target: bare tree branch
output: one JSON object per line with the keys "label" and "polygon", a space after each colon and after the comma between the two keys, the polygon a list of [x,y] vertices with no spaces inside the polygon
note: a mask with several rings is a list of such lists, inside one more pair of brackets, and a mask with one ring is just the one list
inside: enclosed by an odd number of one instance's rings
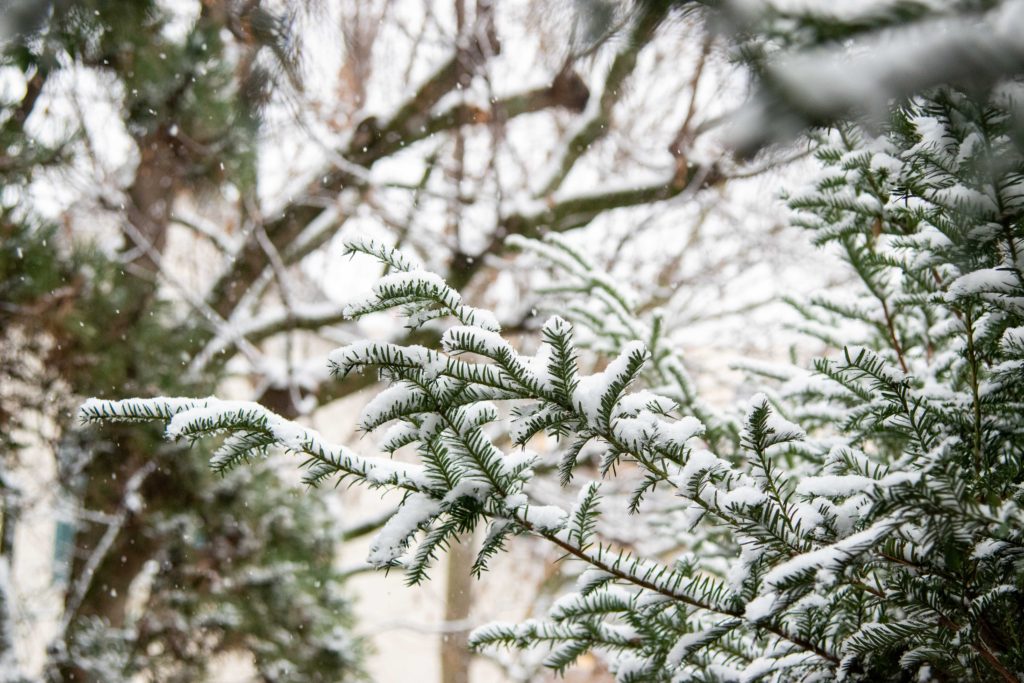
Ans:
{"label": "bare tree branch", "polygon": [[550,195],[560,187],[579,158],[599,139],[606,135],[611,124],[612,109],[619,100],[624,90],[626,82],[635,69],[638,55],[648,43],[668,11],[667,3],[642,3],[638,8],[634,26],[627,38],[626,45],[616,56],[605,79],[604,87],[596,106],[587,112],[587,118],[577,126],[562,150],[561,157],[551,176],[544,184],[538,195],[543,196]]}
{"label": "bare tree branch", "polygon": [[[488,112],[463,104],[432,116],[429,110],[457,84],[456,58],[452,58],[440,67],[393,116],[385,126],[379,126],[373,116],[360,123],[342,157],[348,162],[367,168],[413,143],[454,127],[462,120],[475,124],[484,123],[496,117],[509,118],[558,106],[579,111],[587,97],[586,88],[576,74],[562,74],[550,86],[499,100]],[[304,240],[302,249],[294,255],[288,247],[300,238],[308,226],[321,218],[323,201],[335,196],[346,188],[365,188],[366,181],[344,168],[335,168],[319,176],[302,194],[302,199],[285,207],[276,220],[269,221],[265,226],[268,239],[291,262],[324,243],[345,218],[337,214],[326,221],[328,229],[321,231],[316,239]],[[246,291],[268,265],[265,250],[252,238],[240,248],[229,266],[214,283],[207,298],[212,309],[225,318],[229,317]]]}

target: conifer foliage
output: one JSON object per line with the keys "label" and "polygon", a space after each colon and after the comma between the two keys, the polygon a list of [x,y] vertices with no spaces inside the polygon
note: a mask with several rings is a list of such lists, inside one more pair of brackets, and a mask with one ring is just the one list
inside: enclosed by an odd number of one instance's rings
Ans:
{"label": "conifer foliage", "polygon": [[[213,464],[223,470],[280,446],[302,458],[309,484],[346,480],[405,492],[403,502],[372,543],[369,561],[380,567],[402,567],[410,583],[423,581],[436,558],[460,534],[484,525],[487,534],[474,568],[479,573],[512,535],[542,537],[585,566],[574,590],[556,602],[545,619],[481,627],[472,636],[474,646],[547,647],[549,667],[561,671],[590,649],[607,654],[620,681],[697,680],[1018,680],[1024,669],[1022,536],[1024,302],[1024,182],[1021,151],[1007,134],[1014,94],[1001,91],[984,100],[948,88],[919,97],[895,112],[886,131],[875,137],[849,123],[821,137],[817,153],[825,169],[814,185],[790,197],[796,218],[818,242],[844,255],[860,284],[857,292],[799,302],[808,330],[839,349],[807,371],[792,369],[781,386],[766,385],[740,416],[718,415],[697,399],[680,357],[660,335],[658,319],[642,320],[613,282],[560,240],[518,242],[566,275],[561,293],[583,300],[544,322],[539,352],[527,357],[503,337],[494,315],[465,305],[458,292],[393,249],[370,242],[349,245],[350,253],[374,256],[389,268],[367,298],[348,307],[351,317],[396,308],[412,327],[444,324],[440,349],[362,341],[333,351],[328,360],[336,375],[378,371],[388,387],[367,404],[360,419],[364,431],[385,429],[385,451],[413,450],[417,463],[362,456],[254,403],[166,398],[87,402],[80,412],[85,421],[162,420],[173,438],[223,438]],[[645,494],[669,490],[680,502],[669,526],[693,552],[672,563],[635,555],[600,538],[598,521],[611,512],[601,481],[615,475],[637,478],[628,511],[645,516]],[[579,489],[572,509],[533,503],[530,484],[541,464],[556,466],[562,485]],[[614,349],[604,370],[585,375],[580,357]],[[557,446],[537,455],[528,449],[542,432],[557,438]],[[515,447],[498,446],[506,432]]]}

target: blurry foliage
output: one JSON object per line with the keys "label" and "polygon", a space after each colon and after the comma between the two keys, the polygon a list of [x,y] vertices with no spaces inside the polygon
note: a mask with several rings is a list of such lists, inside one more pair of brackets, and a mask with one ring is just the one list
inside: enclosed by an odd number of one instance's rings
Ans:
{"label": "blurry foliage", "polygon": [[[321,499],[297,496],[268,463],[249,475],[220,477],[209,470],[204,453],[160,447],[160,429],[82,432],[72,412],[83,396],[115,396],[127,387],[139,394],[210,393],[220,378],[212,373],[197,381],[187,380],[180,361],[205,331],[156,291],[155,274],[34,215],[27,187],[44,166],[58,169],[69,160],[77,131],[65,131],[66,140],[48,149],[27,133],[24,125],[50,75],[76,65],[109,71],[123,90],[122,119],[145,157],[148,148],[171,157],[169,184],[210,191],[229,181],[244,191],[253,189],[259,113],[274,76],[265,68],[250,68],[243,83],[225,36],[272,46],[275,56],[294,58],[285,23],[253,4],[205,3],[200,17],[179,42],[167,29],[168,17],[156,2],[87,0],[83,2],[15,3],[2,16],[14,34],[4,46],[2,62],[23,72],[28,90],[20,101],[0,103],[0,176],[5,190],[0,229],[0,468],[29,467],[49,449],[55,454],[61,500],[94,516],[76,520],[70,575],[65,587],[69,626],[51,646],[47,674],[51,680],[124,681],[139,673],[160,681],[200,681],[218,652],[248,651],[261,678],[268,681],[338,681],[360,677],[361,642],[351,634],[350,606],[343,597],[334,557],[335,527]],[[3,522],[13,526],[18,499],[5,476]],[[57,435],[29,434],[40,419],[56,421]],[[142,597],[141,607],[128,605],[129,589]],[[104,548],[104,535],[118,523],[112,545]],[[23,548],[15,552],[50,553],[50,548]],[[140,472],[138,491],[129,490],[129,481]]]}
{"label": "blurry foliage", "polygon": [[[139,291],[117,261],[84,244],[61,253],[68,246],[53,228],[6,222],[0,252],[0,321],[5,377],[37,384],[13,398],[5,394],[2,405],[5,439],[33,410],[43,410],[48,386],[63,424],[58,466],[65,490],[89,510],[116,510],[124,493],[124,480],[150,457],[159,465],[141,489],[144,505],[127,527],[129,545],[146,550],[137,569],[150,562],[156,566],[148,597],[134,627],[111,627],[108,615],[91,614],[107,589],[104,573],[119,571],[115,557],[100,567],[78,621],[72,622],[66,653],[55,661],[101,680],[118,680],[135,672],[148,672],[161,680],[197,680],[206,670],[216,651],[248,650],[267,681],[333,681],[357,672],[362,645],[350,634],[350,607],[340,595],[340,577],[334,566],[334,526],[319,499],[296,495],[269,467],[221,477],[210,472],[207,453],[162,447],[160,429],[78,431],[69,417],[80,396],[117,394],[124,386],[146,395],[210,392],[216,378],[206,377],[200,385],[184,381],[180,365],[166,363],[187,348],[194,330],[172,322],[169,303],[154,299],[127,327],[124,312],[138,305]],[[16,373],[22,359],[9,354],[15,333],[35,342],[29,350],[42,365],[34,372]],[[78,556],[92,549],[97,537],[86,525],[77,539]],[[31,456],[13,443],[5,443],[5,459]]]}

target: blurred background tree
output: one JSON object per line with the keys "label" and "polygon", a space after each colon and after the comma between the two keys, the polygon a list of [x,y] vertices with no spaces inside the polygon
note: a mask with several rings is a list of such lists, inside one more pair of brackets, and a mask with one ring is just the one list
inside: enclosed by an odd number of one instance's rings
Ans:
{"label": "blurred background tree", "polygon": [[[60,516],[54,562],[64,598],[56,634],[48,648],[45,675],[49,680],[116,681],[142,674],[150,680],[200,680],[217,653],[244,652],[265,681],[345,680],[360,676],[361,643],[350,633],[350,607],[340,594],[331,521],[322,500],[300,496],[267,467],[243,478],[222,478],[211,473],[203,457],[159,445],[159,431],[109,430],[99,437],[78,431],[70,418],[81,395],[110,395],[121,385],[149,395],[209,392],[219,379],[214,372],[195,382],[157,360],[185,356],[204,332],[192,317],[177,315],[162,291],[161,264],[174,202],[181,193],[213,194],[228,181],[252,196],[258,110],[273,79],[254,60],[265,45],[280,59],[288,57],[284,22],[254,4],[246,9],[207,3],[193,25],[176,37],[167,33],[173,17],[154,2],[99,2],[15,5],[16,36],[6,43],[5,63],[24,74],[25,92],[6,104],[2,130],[4,193],[0,266],[5,387],[2,408],[5,467],[39,467],[47,449],[54,457]],[[26,127],[38,107],[58,106],[46,91],[80,78],[90,70],[98,88],[120,92],[117,115],[139,158],[118,199],[98,194],[96,201],[118,201],[116,226],[127,238],[117,250],[101,249],[72,221],[59,226],[38,213],[31,190],[41,176],[70,174],[100,139],[85,118],[58,131]],[[20,492],[4,487],[4,560],[14,552],[44,553],[44,548],[14,547]],[[46,438],[15,441],[40,419]]]}

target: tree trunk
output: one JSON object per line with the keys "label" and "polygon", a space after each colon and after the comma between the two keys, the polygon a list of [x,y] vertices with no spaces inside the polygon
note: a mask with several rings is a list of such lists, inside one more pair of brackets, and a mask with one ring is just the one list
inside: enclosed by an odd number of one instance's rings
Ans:
{"label": "tree trunk", "polygon": [[15,636],[8,591],[11,585],[11,573],[13,569],[13,540],[18,511],[17,492],[9,488],[2,478],[2,473],[0,473],[0,502],[3,506],[0,510],[0,662],[4,661],[8,653],[15,647]]}
{"label": "tree trunk", "polygon": [[444,621],[447,627],[456,627],[451,630],[446,630],[442,637],[441,650],[441,683],[468,683],[471,654],[468,648],[468,629],[465,623],[469,616],[472,600],[472,584],[471,569],[475,554],[474,549],[473,536],[461,537],[460,542],[452,545],[447,558],[446,593]]}

